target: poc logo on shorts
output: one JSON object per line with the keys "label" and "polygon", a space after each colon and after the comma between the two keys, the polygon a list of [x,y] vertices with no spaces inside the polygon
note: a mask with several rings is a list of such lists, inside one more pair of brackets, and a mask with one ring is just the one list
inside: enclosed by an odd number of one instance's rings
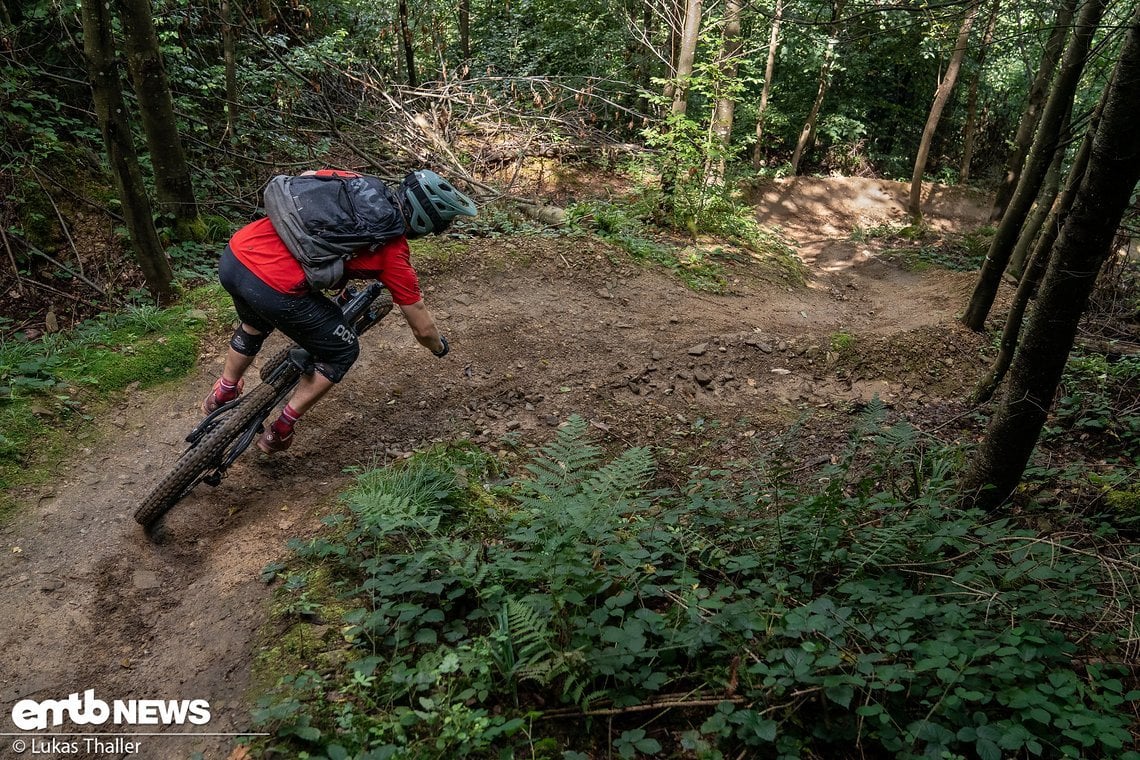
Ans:
{"label": "poc logo on shorts", "polygon": [[347,327],[343,325],[338,325],[334,331],[334,335],[350,345],[356,342],[356,335]]}

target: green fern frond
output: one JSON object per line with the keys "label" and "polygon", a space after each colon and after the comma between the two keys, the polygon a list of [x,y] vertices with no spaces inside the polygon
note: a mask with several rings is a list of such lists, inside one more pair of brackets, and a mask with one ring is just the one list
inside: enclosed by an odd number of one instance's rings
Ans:
{"label": "green fern frond", "polygon": [[641,494],[656,465],[648,449],[644,447],[636,447],[625,451],[620,457],[592,472],[583,485],[583,491],[598,502],[620,503],[625,501],[630,494]]}
{"label": "green fern frond", "polygon": [[527,469],[533,477],[525,482],[521,497],[525,500],[542,501],[566,496],[578,491],[585,475],[601,458],[601,448],[587,440],[588,422],[579,416],[572,416],[559,431],[555,439],[540,450],[541,455],[528,465]]}

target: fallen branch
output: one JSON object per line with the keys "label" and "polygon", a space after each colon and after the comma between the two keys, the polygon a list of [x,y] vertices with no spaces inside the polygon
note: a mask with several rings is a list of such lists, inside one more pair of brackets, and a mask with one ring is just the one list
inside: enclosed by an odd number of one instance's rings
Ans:
{"label": "fallen branch", "polygon": [[726,697],[710,698],[663,700],[617,708],[606,708],[590,710],[581,710],[577,708],[569,708],[547,711],[542,714],[541,719],[555,719],[576,718],[594,716],[609,716],[660,710],[697,708],[695,707],[714,707],[725,702],[736,704],[743,704],[749,701],[742,697]]}
{"label": "fallen branch", "polygon": [[87,285],[106,299],[108,296],[107,292],[84,275],[78,272],[59,261],[43,251],[25,239],[21,238],[16,238],[30,252],[41,257],[74,277]]}

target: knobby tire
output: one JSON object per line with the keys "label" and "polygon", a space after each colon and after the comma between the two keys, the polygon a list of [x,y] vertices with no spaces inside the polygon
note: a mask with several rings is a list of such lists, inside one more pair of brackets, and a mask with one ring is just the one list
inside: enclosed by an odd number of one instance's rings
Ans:
{"label": "knobby tire", "polygon": [[148,529],[195,486],[212,469],[222,460],[228,448],[259,415],[263,417],[267,415],[278,391],[272,384],[262,383],[245,396],[240,404],[219,424],[205,435],[198,443],[183,454],[163,480],[159,482],[134,513],[135,521]]}

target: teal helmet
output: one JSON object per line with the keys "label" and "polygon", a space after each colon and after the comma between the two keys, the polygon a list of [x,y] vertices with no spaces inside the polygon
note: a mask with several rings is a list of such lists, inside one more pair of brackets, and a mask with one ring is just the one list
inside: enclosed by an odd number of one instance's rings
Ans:
{"label": "teal helmet", "polygon": [[401,184],[399,194],[405,220],[407,237],[416,238],[430,233],[439,234],[445,231],[456,216],[476,216],[477,210],[473,201],[432,170],[417,170],[408,174]]}

